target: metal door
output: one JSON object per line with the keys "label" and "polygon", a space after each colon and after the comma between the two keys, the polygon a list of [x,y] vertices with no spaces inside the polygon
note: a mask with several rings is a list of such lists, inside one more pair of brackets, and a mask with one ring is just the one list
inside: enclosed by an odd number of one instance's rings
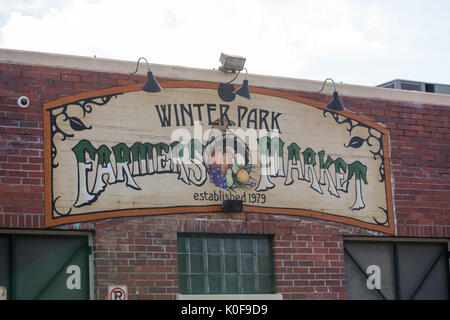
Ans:
{"label": "metal door", "polygon": [[0,234],[0,286],[7,290],[7,299],[20,300],[50,300],[54,299],[67,300],[89,299],[90,295],[89,280],[89,259],[90,249],[87,236],[26,235],[22,234]]}
{"label": "metal door", "polygon": [[8,237],[4,237],[0,235],[0,297],[2,300],[7,298],[9,290],[10,285],[9,274],[10,261],[9,254],[9,241]]}
{"label": "metal door", "polygon": [[394,300],[392,299],[411,300],[415,299],[424,300],[449,300],[449,272],[448,249],[447,243],[429,243],[408,241],[403,242],[397,241],[344,241],[345,262],[346,270],[346,290],[348,299],[364,300],[379,299]]}

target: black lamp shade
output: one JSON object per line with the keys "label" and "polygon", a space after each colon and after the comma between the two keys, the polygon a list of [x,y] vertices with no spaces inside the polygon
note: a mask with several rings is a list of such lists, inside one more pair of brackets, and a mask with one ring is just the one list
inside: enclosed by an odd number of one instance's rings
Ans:
{"label": "black lamp shade", "polygon": [[234,91],[235,94],[243,97],[247,99],[250,99],[250,94],[248,86],[248,80],[244,80],[243,83],[242,88],[241,86],[238,90]]}
{"label": "black lamp shade", "polygon": [[147,79],[141,90],[147,92],[151,92],[156,93],[154,92],[159,92],[162,90],[159,84],[154,77],[152,72],[150,71],[148,71],[147,75]]}
{"label": "black lamp shade", "polygon": [[333,94],[333,99],[327,106],[327,108],[332,110],[339,111],[343,111],[345,110],[344,107],[341,102],[336,91],[334,91]]}

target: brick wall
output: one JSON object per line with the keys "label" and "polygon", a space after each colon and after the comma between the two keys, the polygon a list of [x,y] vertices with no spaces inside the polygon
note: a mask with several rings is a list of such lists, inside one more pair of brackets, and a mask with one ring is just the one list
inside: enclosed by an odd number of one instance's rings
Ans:
{"label": "brick wall", "polygon": [[226,234],[258,234],[273,235],[273,247],[276,291],[283,293],[285,299],[345,299],[345,281],[343,235],[369,235],[365,231],[358,228],[334,223],[323,223],[317,220],[297,217],[256,214],[233,214],[215,213],[196,215],[169,215],[154,217],[123,218],[83,223],[82,228],[96,228],[94,248],[96,268],[96,296],[102,299],[106,299],[108,286],[116,282],[128,286],[130,299],[172,299],[178,290],[177,232],[183,232]]}
{"label": "brick wall", "polygon": [[363,114],[377,122],[384,124],[390,131],[390,149],[391,169],[393,185],[393,195],[398,236],[425,237],[449,237],[450,231],[450,107],[402,102],[344,98],[344,104],[347,109]]}
{"label": "brick wall", "polygon": [[[276,290],[283,293],[285,299],[314,298],[345,299],[345,278],[343,244],[343,235],[374,235],[366,230],[337,223],[299,217],[259,214],[213,214],[170,215],[155,217],[118,218],[66,226],[59,229],[77,229],[95,230],[94,245],[96,298],[106,299],[108,284],[128,284],[130,299],[172,299],[178,289],[176,232],[189,232],[255,234],[273,235],[276,282]],[[141,76],[129,76],[122,74],[16,64],[0,63],[0,228],[44,228],[43,118],[42,105],[57,98],[86,91],[143,82],[145,78]],[[390,154],[397,236],[426,237],[450,237],[450,107],[381,100],[341,97],[347,109],[379,122],[388,127],[390,132]],[[330,96],[299,92],[292,92],[300,96],[324,102],[330,101]],[[30,107],[23,109],[16,106],[16,98],[23,94],[31,99]]]}

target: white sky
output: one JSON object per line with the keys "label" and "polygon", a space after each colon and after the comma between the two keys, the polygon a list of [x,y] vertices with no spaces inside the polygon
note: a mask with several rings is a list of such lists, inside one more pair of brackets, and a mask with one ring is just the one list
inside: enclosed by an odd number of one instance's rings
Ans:
{"label": "white sky", "polygon": [[246,67],[250,73],[318,80],[330,77],[337,82],[367,85],[377,85],[396,78],[450,84],[450,0],[220,0],[25,0],[0,0],[0,48],[27,50],[136,61],[142,55],[152,63],[211,69],[220,66],[219,57],[221,52],[246,57]]}

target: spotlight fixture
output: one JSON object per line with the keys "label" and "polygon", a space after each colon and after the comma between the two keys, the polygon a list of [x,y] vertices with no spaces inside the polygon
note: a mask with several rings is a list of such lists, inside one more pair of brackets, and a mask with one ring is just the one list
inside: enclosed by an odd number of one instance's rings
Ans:
{"label": "spotlight fixture", "polygon": [[242,200],[224,200],[221,206],[224,212],[227,213],[238,213],[242,212],[243,202]]}
{"label": "spotlight fixture", "polygon": [[246,76],[241,87],[232,93],[241,96],[245,98],[250,99],[250,94],[248,86],[248,71],[246,68],[242,68],[246,71]]}
{"label": "spotlight fixture", "polygon": [[[224,101],[229,102],[233,101],[237,95],[241,96],[245,98],[250,99],[250,94],[248,86],[248,70],[242,66],[245,64],[245,58],[240,57],[236,56],[229,56],[222,53],[220,61],[221,60],[223,67],[219,68],[221,70],[225,72],[235,72],[237,69],[237,72],[233,79],[226,83],[222,83],[219,85],[218,92],[219,97]],[[231,83],[239,76],[240,72],[245,69],[246,73],[246,76],[241,87],[239,89],[235,90],[234,86]],[[239,59],[239,63],[232,59]],[[233,62],[227,62],[231,60]]]}
{"label": "spotlight fixture", "polygon": [[246,59],[242,57],[238,56],[229,55],[227,54],[221,53],[220,60],[222,66],[219,67],[219,70],[225,72],[235,72],[240,71],[243,69]]}
{"label": "spotlight fixture", "polygon": [[318,91],[315,93],[321,93],[323,90],[325,86],[326,81],[330,80],[333,83],[334,87],[333,98],[331,102],[327,105],[327,108],[336,111],[343,111],[345,110],[343,105],[339,98],[338,93],[336,90],[336,86],[334,81],[330,78],[327,78],[323,83],[322,88]]}
{"label": "spotlight fixture", "polygon": [[137,62],[136,70],[133,72],[128,74],[128,75],[132,75],[136,73],[138,69],[140,60],[144,59],[147,64],[147,70],[148,68],[147,75],[147,79],[142,88],[141,89],[142,91],[156,93],[156,92],[160,92],[162,90],[159,84],[153,75],[153,74],[150,69],[149,63],[148,62],[144,57],[140,57]]}

